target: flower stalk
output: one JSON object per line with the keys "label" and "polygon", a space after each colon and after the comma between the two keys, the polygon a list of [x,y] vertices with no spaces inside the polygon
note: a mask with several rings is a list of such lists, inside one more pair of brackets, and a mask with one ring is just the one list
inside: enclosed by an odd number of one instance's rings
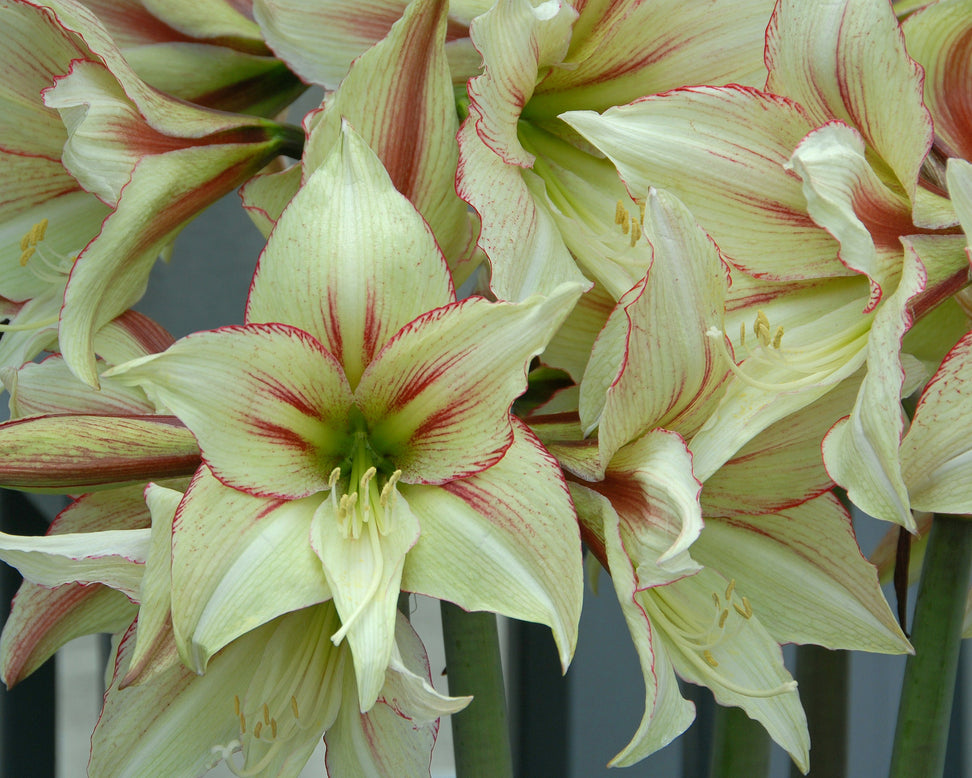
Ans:
{"label": "flower stalk", "polygon": [[917,775],[939,776],[943,773],[951,712],[972,554],[972,529],[967,518],[936,513],[929,538],[916,604],[912,637],[915,653],[907,659],[889,776],[895,778]]}
{"label": "flower stalk", "polygon": [[756,721],[750,718],[741,708],[716,706],[711,769],[709,773],[710,778],[727,778],[743,775],[759,778],[768,776],[770,751],[770,739],[765,729]]}
{"label": "flower stalk", "polygon": [[[846,771],[848,720],[848,688],[849,654],[844,651],[836,651],[813,645],[797,646],[796,678],[798,682],[803,706],[807,716],[812,746],[812,770],[815,775],[843,775]],[[803,773],[792,763],[790,769],[790,778],[796,778]]]}
{"label": "flower stalk", "polygon": [[474,700],[466,710],[452,717],[454,748],[457,778],[489,775],[498,778],[512,778],[512,756],[508,727],[504,682],[495,614],[485,612],[468,612],[446,601],[441,601],[441,610],[450,695],[474,695]]}

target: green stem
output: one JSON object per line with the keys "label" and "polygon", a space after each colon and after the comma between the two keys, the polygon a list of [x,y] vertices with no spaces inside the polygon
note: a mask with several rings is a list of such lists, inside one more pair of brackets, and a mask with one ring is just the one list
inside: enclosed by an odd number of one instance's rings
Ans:
{"label": "green stem", "polygon": [[907,657],[889,778],[933,778],[943,774],[950,717],[961,639],[961,634],[972,556],[972,526],[969,519],[945,515],[935,515],[929,537],[916,603],[912,637],[915,655]]}
{"label": "green stem", "polygon": [[709,778],[735,778],[739,776],[750,778],[765,778],[769,771],[770,743],[769,737],[761,724],[749,718],[741,708],[716,706],[712,758]]}
{"label": "green stem", "polygon": [[457,778],[512,778],[512,754],[508,729],[504,682],[495,614],[484,612],[467,612],[445,601],[440,603],[450,695],[473,695],[474,699],[466,709],[452,716],[452,724]]}
{"label": "green stem", "polygon": [[[840,776],[846,774],[847,743],[847,703],[849,655],[844,651],[834,651],[814,645],[797,646],[796,678],[799,684],[801,701],[807,716],[812,751],[810,776]],[[791,778],[798,778],[803,773],[791,762],[790,772]]]}

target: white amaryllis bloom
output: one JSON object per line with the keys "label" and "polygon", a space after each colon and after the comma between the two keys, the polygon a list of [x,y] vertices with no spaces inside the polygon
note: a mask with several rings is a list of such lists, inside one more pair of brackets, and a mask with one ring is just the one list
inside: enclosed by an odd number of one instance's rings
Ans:
{"label": "white amaryllis bloom", "polygon": [[[235,637],[286,612],[333,598],[342,624],[332,639],[350,641],[362,712],[374,705],[391,656],[397,597],[401,589],[450,600],[469,610],[487,610],[551,625],[565,667],[573,651],[581,602],[580,542],[573,509],[559,468],[526,427],[510,415],[511,402],[524,390],[529,359],[540,352],[581,291],[575,285],[514,305],[474,298],[456,302],[447,266],[428,228],[391,181],[364,141],[345,125],[340,143],[302,188],[280,218],[258,266],[248,299],[246,325],[187,336],[162,354],[115,368],[110,375],[142,386],[176,414],[196,435],[205,461],[182,501],[173,540],[173,627],[187,664],[202,671],[211,656]],[[284,591],[265,584],[280,574],[290,582]]]}

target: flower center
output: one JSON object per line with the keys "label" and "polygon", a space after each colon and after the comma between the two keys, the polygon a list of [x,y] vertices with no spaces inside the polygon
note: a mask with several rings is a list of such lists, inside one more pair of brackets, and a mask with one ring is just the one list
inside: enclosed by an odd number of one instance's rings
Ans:
{"label": "flower center", "polygon": [[691,611],[685,607],[685,601],[671,597],[670,586],[656,587],[646,591],[646,596],[640,601],[647,615],[678,647],[682,656],[686,657],[703,675],[718,677],[718,684],[738,694],[756,698],[767,698],[786,693],[797,687],[795,681],[788,681],[777,686],[763,689],[746,688],[735,683],[718,670],[720,663],[714,653],[724,641],[735,636],[753,616],[752,606],[746,597],[739,597],[735,592],[735,581],[731,580],[724,592],[711,592],[714,607],[709,618],[702,623],[693,622]]}
{"label": "flower center", "polygon": [[345,481],[341,467],[335,467],[329,476],[328,483],[332,505],[345,539],[358,539],[365,528],[374,528],[382,537],[390,533],[394,504],[398,494],[396,485],[401,475],[401,470],[396,469],[387,476],[380,472],[374,463],[377,459],[371,450],[364,431],[357,431],[355,435],[356,441]]}

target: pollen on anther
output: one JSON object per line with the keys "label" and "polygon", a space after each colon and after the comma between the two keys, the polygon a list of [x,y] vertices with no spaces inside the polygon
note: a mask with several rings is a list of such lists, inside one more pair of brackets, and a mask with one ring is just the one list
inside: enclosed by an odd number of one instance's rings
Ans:
{"label": "pollen on anther", "polygon": [[234,695],[234,701],[235,715],[240,716],[241,709],[240,708],[240,700],[238,695]]}
{"label": "pollen on anther", "polygon": [[719,599],[718,594],[714,592],[712,592],[712,598],[715,605],[717,609],[721,608],[721,603]]}
{"label": "pollen on anther", "polygon": [[777,329],[772,342],[772,347],[779,350],[784,332],[782,325],[777,327]]}
{"label": "pollen on anther", "polygon": [[748,620],[753,614],[753,610],[751,606],[750,602],[747,597],[743,596],[742,598],[743,604],[745,611],[745,616]]}
{"label": "pollen on anther", "polygon": [[263,728],[263,722],[258,721],[254,728],[253,733],[253,738],[259,739]]}
{"label": "pollen on anther", "polygon": [[274,717],[270,722],[272,737],[275,739],[277,736],[277,722]]}
{"label": "pollen on anther", "polygon": [[731,579],[729,583],[725,592],[725,598],[727,601],[731,599],[735,586],[735,580]]}
{"label": "pollen on anther", "polygon": [[270,721],[270,718],[268,706],[265,702],[262,707],[263,719],[265,724],[269,725]]}
{"label": "pollen on anther", "polygon": [[630,246],[634,247],[641,235],[641,227],[639,222],[632,217],[630,224]]}
{"label": "pollen on anther", "polygon": [[331,472],[328,479],[328,485],[330,489],[334,488],[341,476],[341,471],[340,467],[335,467]]}
{"label": "pollen on anther", "polygon": [[295,719],[299,717],[299,711],[298,704],[296,698],[292,695],[290,700],[291,704],[291,708]]}
{"label": "pollen on anther", "polygon": [[240,726],[240,730],[241,734],[246,734],[246,720],[245,716],[242,712],[239,714]]}
{"label": "pollen on anther", "polygon": [[719,666],[719,662],[717,661],[709,650],[705,650],[702,655],[705,661],[711,666],[715,668]]}
{"label": "pollen on anther", "polygon": [[621,199],[619,199],[616,204],[615,220],[615,224],[620,225],[626,225],[628,219],[628,215]]}
{"label": "pollen on anther", "polygon": [[727,619],[729,615],[729,610],[723,610],[720,616],[719,621],[719,628],[722,629],[725,625]]}

